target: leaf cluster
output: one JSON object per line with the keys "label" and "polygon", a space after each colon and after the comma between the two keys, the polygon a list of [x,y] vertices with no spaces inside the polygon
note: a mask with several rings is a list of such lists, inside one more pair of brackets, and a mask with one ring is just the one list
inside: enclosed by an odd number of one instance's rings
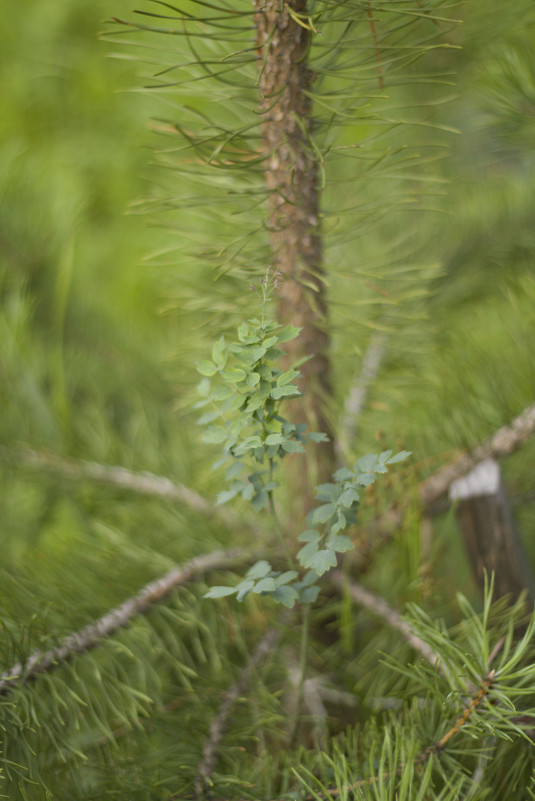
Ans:
{"label": "leaf cluster", "polygon": [[[274,479],[274,470],[287,454],[303,453],[306,438],[316,442],[326,439],[323,433],[306,433],[306,424],[294,424],[280,415],[280,406],[284,399],[301,396],[301,392],[294,382],[300,374],[297,369],[280,370],[276,365],[283,353],[277,346],[296,337],[300,330],[290,325],[284,327],[265,320],[251,319],[238,326],[238,341],[227,345],[223,336],[213,346],[210,360],[201,360],[196,367],[204,377],[198,388],[202,398],[195,408],[209,408],[198,422],[208,426],[204,438],[205,443],[220,445],[224,454],[220,464],[233,460],[225,473],[229,488],[218,495],[218,503],[224,503],[240,495],[258,511],[269,505],[278,525],[273,502],[273,493],[279,485]],[[337,555],[352,549],[354,545],[349,537],[340,533],[356,521],[356,511],[360,502],[360,491],[375,482],[377,476],[388,471],[388,466],[404,460],[410,453],[403,451],[395,455],[389,450],[377,455],[369,454],[357,460],[352,469],[342,467],[334,475],[335,482],[321,484],[316,489],[316,497],[322,502],[309,514],[307,522],[313,526],[299,535],[298,540],[306,544],[297,552],[297,563],[307,572],[301,577],[292,563],[292,569],[282,573],[275,571],[267,560],[261,560],[251,567],[243,580],[235,587],[215,586],[205,597],[219,598],[235,594],[240,602],[250,593],[266,595],[290,609],[297,602],[312,603],[320,592],[316,580],[337,564]],[[255,467],[244,476],[248,464]],[[216,376],[220,379],[214,387],[212,381]]]}
{"label": "leaf cluster", "polygon": [[348,536],[339,533],[357,521],[356,512],[360,502],[360,491],[374,483],[378,475],[388,472],[388,466],[405,460],[410,454],[406,451],[402,451],[395,455],[389,450],[377,455],[369,454],[357,460],[352,469],[344,467],[336,471],[334,475],[335,483],[323,483],[316,488],[316,497],[323,502],[309,514],[308,521],[311,526],[323,525],[322,533],[316,528],[308,529],[298,536],[299,541],[306,543],[298,553],[298,561],[306,568],[313,569],[320,576],[336,564],[336,555],[352,549],[354,545]]}
{"label": "leaf cluster", "polygon": [[317,598],[321,588],[315,583],[319,575],[313,570],[308,571],[302,578],[297,581],[299,575],[297,570],[290,570],[282,572],[275,571],[267,560],[263,559],[254,564],[247,572],[245,577],[236,587],[220,586],[214,586],[206,593],[205,597],[215,599],[235,594],[238,601],[243,601],[249,593],[268,595],[276,602],[288,608],[292,608],[296,602],[305,603],[313,603]]}
{"label": "leaf cluster", "polygon": [[[278,485],[273,477],[274,469],[287,454],[303,453],[306,438],[316,441],[326,440],[325,434],[306,432],[306,424],[292,424],[280,414],[280,406],[285,399],[298,397],[302,394],[295,381],[301,375],[298,369],[281,370],[275,365],[284,353],[278,346],[295,338],[301,330],[291,325],[283,326],[267,321],[252,318],[238,327],[238,340],[227,345],[223,336],[214,344],[210,360],[201,360],[196,368],[204,377],[198,388],[201,398],[194,408],[208,408],[199,420],[199,424],[207,426],[204,443],[221,445],[223,457],[218,466],[231,459],[232,463],[226,470],[226,479],[230,487],[218,495],[218,503],[224,503],[239,495],[258,511],[268,505],[269,495]],[[269,466],[259,470],[258,465]]]}

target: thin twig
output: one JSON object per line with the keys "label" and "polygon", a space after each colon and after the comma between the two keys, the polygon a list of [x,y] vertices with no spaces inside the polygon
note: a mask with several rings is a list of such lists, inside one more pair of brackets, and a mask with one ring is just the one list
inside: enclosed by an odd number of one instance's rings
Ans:
{"label": "thin twig", "polygon": [[465,708],[462,715],[457,719],[455,723],[442,738],[429,749],[429,753],[439,753],[444,749],[451,738],[464,726],[471,716],[473,712],[481,703],[487,694],[494,681],[496,671],[492,669],[483,681],[477,694],[473,697]]}
{"label": "thin twig", "polygon": [[358,418],[364,407],[369,388],[377,376],[385,350],[386,335],[382,332],[375,332],[368,347],[363,356],[361,367],[355,376],[353,384],[346,398],[341,425],[341,440],[336,441],[337,458],[341,459],[344,446],[350,447],[355,438]]}
{"label": "thin twig", "polygon": [[46,651],[36,650],[23,662],[19,662],[0,675],[0,695],[7,695],[22,683],[35,678],[42,673],[52,671],[75,656],[93,648],[119,629],[125,627],[138,615],[145,613],[156,603],[160,601],[173,589],[209,571],[228,567],[234,563],[251,556],[242,549],[220,550],[194,558],[182,565],[172,569],[165,575],[149,583],[135,596],[125,601],[119,606],[103,615],[100,619],[69,635],[59,644]]}
{"label": "thin twig", "polygon": [[[526,408],[509,424],[501,428],[485,441],[475,446],[472,450],[463,452],[430,476],[420,484],[418,492],[421,505],[425,513],[431,516],[435,512],[438,503],[448,491],[452,482],[464,476],[478,464],[489,458],[502,458],[511,454],[524,445],[535,432],[535,404]],[[403,519],[403,509],[392,507],[379,517],[367,524],[366,528],[373,539],[374,545],[380,545],[391,538],[393,532],[401,526]],[[449,505],[440,503],[440,511],[445,511]]]}
{"label": "thin twig", "polygon": [[239,698],[246,690],[249,684],[252,672],[263,662],[276,647],[280,639],[283,626],[288,623],[288,615],[283,615],[282,627],[269,629],[256,648],[247,665],[243,667],[235,682],[231,685],[225,693],[217,715],[212,722],[207,739],[204,746],[202,758],[198,766],[194,786],[198,797],[203,798],[207,782],[215,767],[220,744],[226,730],[229,716],[235,704]]}
{"label": "thin twig", "polygon": [[[328,688],[324,687],[322,683],[322,677],[314,676],[305,679],[302,686],[302,694],[303,698],[301,715],[307,726],[303,730],[309,740],[313,738],[316,749],[327,750],[327,741],[328,731],[327,727],[328,713],[324,701],[329,692]],[[297,700],[301,683],[301,669],[299,663],[294,660],[290,652],[285,657],[288,679],[292,686],[292,695],[289,699],[290,703],[285,707],[287,715],[290,721],[296,721]],[[288,741],[291,749],[293,731],[291,733]],[[306,715],[302,711],[306,711]]]}
{"label": "thin twig", "polygon": [[304,689],[308,660],[309,637],[310,625],[310,604],[302,604],[302,611],[301,637],[300,648],[299,677],[297,697],[295,715],[290,740],[290,747],[292,748],[296,745],[301,719],[304,697]]}

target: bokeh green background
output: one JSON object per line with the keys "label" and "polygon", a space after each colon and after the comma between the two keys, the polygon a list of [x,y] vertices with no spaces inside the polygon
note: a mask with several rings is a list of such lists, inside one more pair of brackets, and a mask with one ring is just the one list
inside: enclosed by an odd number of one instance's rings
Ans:
{"label": "bokeh green background", "polygon": [[[143,215],[135,204],[146,196],[158,198],[174,179],[150,163],[157,136],[146,124],[162,112],[159,99],[139,91],[152,67],[127,58],[128,47],[98,39],[109,16],[129,18],[131,0],[4,0],[0,22],[0,548],[2,621],[7,633],[6,667],[21,654],[15,633],[25,628],[24,651],[65,634],[117,604],[178,561],[246,536],[176,505],[89,482],[72,482],[49,471],[20,466],[15,456],[23,448],[153,472],[186,483],[212,499],[221,487],[210,466],[215,454],[202,443],[193,410],[196,362],[252,302],[247,282],[232,276],[219,278],[180,247],[189,236],[179,213]],[[326,256],[333,273],[330,294],[338,414],[373,336],[386,327],[385,354],[350,447],[355,456],[384,447],[402,447],[414,452],[412,467],[385,488],[386,499],[413,492],[415,484],[456,450],[486,438],[529,405],[535,397],[535,15],[530,1],[462,5],[464,21],[451,42],[464,48],[443,55],[449,85],[439,91],[452,97],[433,119],[460,133],[438,132],[436,141],[445,147],[438,171],[442,180],[434,211],[420,211],[407,218],[388,217],[364,229],[357,246],[333,246]],[[434,578],[422,577],[418,526],[385,554],[373,575],[374,587],[398,605],[408,598],[448,606],[457,588],[475,595],[452,513],[437,519],[432,547]],[[502,464],[530,558],[535,559],[533,495],[533,443]],[[223,643],[211,639],[217,612],[191,597],[176,614],[187,628],[208,621],[198,655],[216,697]],[[407,254],[398,274],[392,269],[397,243],[415,236],[414,265]],[[393,308],[385,326],[381,299],[390,291]],[[416,86],[413,100],[429,100],[434,88]],[[146,632],[141,622],[136,635],[141,653]],[[259,613],[250,611],[246,627],[255,627]],[[167,638],[168,653],[180,647]],[[150,674],[143,687],[160,682]],[[206,241],[215,233],[207,222]],[[176,194],[192,188],[176,184]],[[260,276],[266,265],[253,266]]]}

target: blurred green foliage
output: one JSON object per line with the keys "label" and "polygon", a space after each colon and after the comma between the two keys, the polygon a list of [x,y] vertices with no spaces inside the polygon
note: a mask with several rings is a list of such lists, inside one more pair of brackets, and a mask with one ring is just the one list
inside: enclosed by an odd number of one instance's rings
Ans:
{"label": "blurred green foliage", "polygon": [[[10,455],[21,446],[167,475],[213,498],[221,487],[191,410],[196,361],[209,351],[215,333],[232,326],[253,297],[241,274],[217,278],[208,260],[192,261],[192,242],[216,237],[211,220],[193,229],[187,211],[158,210],[170,189],[183,199],[195,188],[195,179],[173,188],[173,175],[149,164],[160,135],[147,130],[147,120],[164,116],[159,100],[138,89],[158,66],[126,58],[127,49],[98,39],[107,17],[129,17],[131,0],[4,0],[0,25],[2,104],[0,119],[0,487],[1,615],[7,638],[5,665],[100,615],[176,562],[227,543],[228,529],[185,508],[104,486],[62,479],[53,474],[14,466]],[[442,180],[426,205],[361,219],[357,243],[347,244],[352,215],[328,249],[337,415],[376,332],[384,333],[384,357],[349,448],[353,456],[390,447],[414,452],[414,469],[388,486],[383,503],[412,488],[452,450],[485,439],[535,398],[535,152],[535,12],[531,1],[491,2],[465,5],[464,25],[449,34],[453,49],[429,55],[442,70],[447,103],[429,107],[427,136],[407,139],[413,147],[438,149],[433,166]],[[106,649],[128,653],[121,686],[130,703],[127,724],[135,727],[150,705],[130,688],[157,698],[154,722],[166,730],[165,704],[182,703],[194,732],[206,729],[234,664],[247,658],[246,634],[265,627],[265,613],[252,602],[240,618],[229,604],[221,613],[189,595],[157,613],[151,627],[142,621]],[[430,553],[421,552],[417,513],[374,566],[373,585],[396,603],[410,599],[449,609],[456,583],[474,593],[452,513],[439,520]],[[320,613],[325,649],[314,657],[317,671],[342,673],[331,633],[344,629],[345,645],[358,643],[361,661],[350,660],[341,679],[349,689],[373,686],[377,649],[404,648],[390,631],[376,631],[359,612],[349,619],[343,601],[330,601]],[[73,747],[102,749],[113,766],[115,744],[100,745],[99,675],[108,669],[104,651],[80,667],[92,676],[83,702],[96,707],[72,724]],[[503,465],[528,548],[534,524],[532,472],[533,442]],[[120,756],[125,774],[132,758],[138,770],[164,746],[149,725],[138,741],[129,741]],[[436,88],[425,83],[391,88],[393,99],[429,102]],[[325,206],[359,203],[348,188],[337,188],[335,166]],[[263,713],[276,728],[279,710],[258,680]],[[391,174],[376,192],[385,196],[398,190],[398,175]],[[258,727],[252,712],[243,724],[252,740]],[[86,787],[99,786],[95,768],[85,774]],[[113,697],[102,706],[115,727]],[[191,761],[190,742],[182,742],[179,757]],[[224,208],[219,207],[221,230],[231,227]],[[434,565],[433,580],[424,578],[422,563]],[[180,643],[172,636],[179,625],[187,632]],[[150,668],[147,652],[166,679]],[[242,740],[236,735],[231,745],[237,754]],[[30,746],[47,738],[42,729]],[[260,275],[266,264],[250,265]]]}

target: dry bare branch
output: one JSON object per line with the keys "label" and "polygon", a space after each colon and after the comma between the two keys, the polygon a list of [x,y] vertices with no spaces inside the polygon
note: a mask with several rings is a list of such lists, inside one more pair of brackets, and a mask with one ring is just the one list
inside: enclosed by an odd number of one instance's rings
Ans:
{"label": "dry bare branch", "polygon": [[[464,451],[421,483],[419,489],[419,496],[424,513],[428,516],[447,510],[450,501],[442,502],[442,498],[447,493],[452,482],[462,477],[476,465],[489,458],[502,458],[511,454],[524,445],[535,432],[535,404],[528,407],[509,424],[501,428],[485,441],[477,445],[471,451]],[[399,528],[403,519],[403,510],[398,507],[392,507],[366,526],[368,532],[374,536],[374,546],[390,539],[392,532]]]}
{"label": "dry bare branch", "polygon": [[[282,627],[269,629],[254,651],[249,661],[240,672],[236,680],[225,693],[218,713],[211,724],[208,737],[204,745],[202,758],[198,766],[194,787],[198,797],[203,798],[206,783],[214,769],[220,744],[226,730],[229,716],[235,704],[248,687],[252,672],[263,662],[276,647],[280,639]],[[289,615],[283,615],[282,625],[287,625]]]}
{"label": "dry bare branch", "polygon": [[189,487],[165,477],[146,472],[136,472],[120,466],[107,465],[83,460],[64,457],[51,452],[40,452],[30,449],[24,449],[17,451],[2,449],[0,454],[4,460],[37,470],[49,471],[71,480],[90,480],[145,495],[161,497],[171,501],[186,504],[189,508],[206,515],[213,514],[215,508],[200,495]]}
{"label": "dry bare branch", "polygon": [[[136,472],[120,466],[114,466],[59,456],[53,453],[40,452],[30,449],[15,451],[1,448],[0,457],[5,461],[40,470],[47,470],[68,479],[96,481],[137,493],[164,498],[187,505],[191,509],[206,515],[214,514],[228,522],[234,522],[234,516],[226,509],[214,506],[189,487],[149,472]],[[429,509],[446,494],[451,483],[466,474],[477,464],[491,457],[498,459],[517,451],[535,432],[535,404],[526,409],[508,425],[501,428],[485,442],[476,446],[469,452],[464,452],[427,478],[420,486],[420,496],[423,507]],[[400,524],[400,513],[388,513],[383,522],[387,527],[394,528]]]}
{"label": "dry bare branch", "polygon": [[0,675],[0,695],[6,695],[22,683],[35,678],[38,674],[52,671],[76,655],[90,650],[119,629],[128,625],[135,616],[145,613],[154,604],[160,601],[173,589],[209,571],[228,567],[246,557],[246,553],[242,548],[231,550],[220,550],[204,555],[195,557],[184,564],[171,569],[167,574],[149,583],[135,596],[127,600],[119,606],[103,615],[100,619],[69,635],[60,644],[45,651],[37,650],[29,656],[25,662],[19,662]]}
{"label": "dry bare branch", "polygon": [[452,482],[462,477],[482,461],[491,458],[499,459],[509,455],[520,448],[535,432],[535,404],[528,407],[509,424],[499,429],[486,441],[474,447],[471,451],[462,453],[455,459],[444,466],[424,481],[420,486],[420,498],[424,508],[428,508],[446,494]]}
{"label": "dry bare branch", "polygon": [[336,443],[337,457],[341,458],[346,447],[350,447],[355,438],[358,419],[364,407],[369,388],[377,376],[385,351],[386,335],[382,332],[375,332],[367,349],[364,354],[360,368],[355,375],[353,383],[345,401],[341,427],[341,438]]}

